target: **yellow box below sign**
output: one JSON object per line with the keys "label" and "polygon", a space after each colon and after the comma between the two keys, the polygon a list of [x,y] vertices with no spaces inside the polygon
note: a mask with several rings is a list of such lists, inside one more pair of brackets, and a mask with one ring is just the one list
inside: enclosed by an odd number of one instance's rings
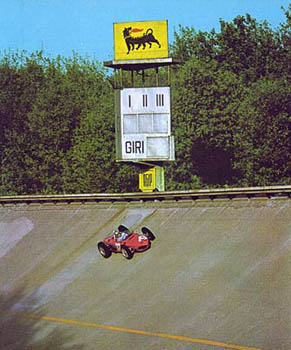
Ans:
{"label": "yellow box below sign", "polygon": [[164,179],[164,171],[163,167],[157,166],[154,167],[140,173],[139,176],[139,189],[143,192],[163,191],[165,190]]}
{"label": "yellow box below sign", "polygon": [[156,58],[166,58],[169,56],[168,49],[168,22],[164,19],[159,21],[146,21],[136,22],[114,23],[114,60],[130,60]]}

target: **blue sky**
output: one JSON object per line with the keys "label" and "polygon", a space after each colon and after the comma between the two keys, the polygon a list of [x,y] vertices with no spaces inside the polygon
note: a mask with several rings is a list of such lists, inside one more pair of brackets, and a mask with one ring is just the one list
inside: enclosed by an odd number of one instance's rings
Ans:
{"label": "blue sky", "polygon": [[46,55],[52,57],[59,55],[67,57],[72,55],[74,50],[80,55],[101,61],[113,59],[113,23],[146,20],[168,20],[169,41],[173,41],[173,34],[180,24],[184,26],[193,26],[195,30],[209,31],[213,28],[219,31],[219,18],[230,22],[238,15],[244,15],[248,13],[259,21],[267,20],[272,27],[276,28],[281,22],[285,22],[285,16],[280,6],[284,6],[287,10],[290,0],[0,0],[0,52],[11,50],[25,50],[30,53],[43,49]]}

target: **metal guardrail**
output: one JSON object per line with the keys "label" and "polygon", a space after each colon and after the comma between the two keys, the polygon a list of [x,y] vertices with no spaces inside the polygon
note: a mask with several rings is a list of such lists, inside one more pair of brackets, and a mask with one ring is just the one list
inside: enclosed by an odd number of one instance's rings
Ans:
{"label": "metal guardrail", "polygon": [[173,191],[144,193],[140,192],[128,193],[107,193],[85,194],[70,194],[48,195],[30,195],[8,196],[0,196],[0,205],[11,204],[18,204],[22,203],[26,204],[37,203],[51,203],[92,202],[112,202],[151,201],[160,201],[175,200],[173,201],[186,200],[211,199],[212,200],[226,198],[231,199],[239,197],[246,198],[262,197],[265,198],[279,197],[290,198],[291,194],[291,185],[287,185],[283,186],[250,187],[242,188],[205,189],[185,191]]}

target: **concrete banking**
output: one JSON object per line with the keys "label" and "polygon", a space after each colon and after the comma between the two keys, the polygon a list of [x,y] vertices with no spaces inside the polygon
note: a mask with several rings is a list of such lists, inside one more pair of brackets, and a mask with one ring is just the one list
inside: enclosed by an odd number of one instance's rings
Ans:
{"label": "concrete banking", "polygon": [[[49,344],[55,349],[96,349],[101,350],[122,349],[251,349],[284,350],[291,349],[291,198],[253,199],[226,199],[189,201],[92,203],[8,205],[0,206],[0,324],[2,331],[1,349],[18,349],[24,336],[23,344]],[[107,259],[101,258],[96,249],[96,243],[119,225],[123,224],[137,231],[143,226],[147,226],[157,235],[151,249],[143,253],[136,254],[132,260],[126,260],[119,253]]]}

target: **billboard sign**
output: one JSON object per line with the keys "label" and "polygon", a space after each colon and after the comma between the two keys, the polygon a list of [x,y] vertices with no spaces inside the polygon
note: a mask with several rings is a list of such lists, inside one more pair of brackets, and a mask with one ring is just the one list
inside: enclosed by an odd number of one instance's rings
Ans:
{"label": "billboard sign", "polygon": [[134,22],[114,23],[114,60],[133,60],[157,58],[168,58],[168,22],[165,20],[160,20],[158,21],[146,21]]}

